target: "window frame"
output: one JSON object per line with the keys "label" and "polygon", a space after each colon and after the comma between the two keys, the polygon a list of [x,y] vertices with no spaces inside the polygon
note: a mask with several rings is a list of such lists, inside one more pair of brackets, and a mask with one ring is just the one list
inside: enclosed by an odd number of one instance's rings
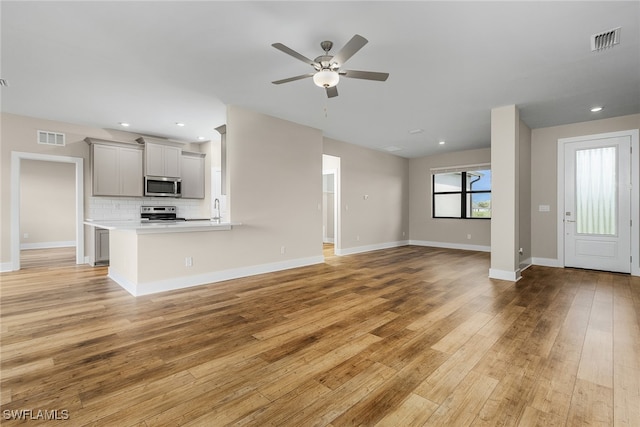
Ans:
{"label": "window frame", "polygon": [[[431,214],[432,219],[453,219],[490,220],[492,216],[486,217],[479,217],[467,216],[467,200],[471,198],[473,194],[492,194],[492,185],[490,190],[467,190],[467,173],[470,172],[484,170],[491,170],[490,165],[478,165],[477,167],[455,168],[436,170],[431,170],[431,181],[432,189],[431,194],[432,210]],[[436,195],[460,195],[460,216],[436,216]],[[435,192],[436,185],[435,180],[437,175],[447,173],[460,173],[460,191],[443,191]]]}

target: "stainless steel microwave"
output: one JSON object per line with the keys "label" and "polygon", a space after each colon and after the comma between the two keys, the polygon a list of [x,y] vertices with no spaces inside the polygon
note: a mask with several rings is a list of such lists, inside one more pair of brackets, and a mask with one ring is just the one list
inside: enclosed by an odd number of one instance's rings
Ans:
{"label": "stainless steel microwave", "polygon": [[181,178],[169,177],[145,176],[144,179],[144,195],[154,197],[172,197],[177,198],[181,197]]}

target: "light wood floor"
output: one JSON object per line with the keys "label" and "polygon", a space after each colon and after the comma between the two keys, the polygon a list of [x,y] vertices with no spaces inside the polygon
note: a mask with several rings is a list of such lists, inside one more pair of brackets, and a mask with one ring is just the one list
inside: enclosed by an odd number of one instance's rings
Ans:
{"label": "light wood floor", "polygon": [[488,279],[489,254],[410,246],[343,257],[329,257],[325,264],[138,298],[132,297],[105,276],[107,269],[73,265],[52,270],[38,267],[1,275],[1,414],[3,425],[24,425],[4,418],[13,410],[66,410],[70,420],[51,425],[148,426],[204,425],[299,426],[402,426],[593,425],[640,426],[640,279],[625,275],[531,266],[518,284]]}
{"label": "light wood floor", "polygon": [[46,249],[40,249],[20,250],[20,265],[21,269],[46,268],[52,269],[57,268],[74,266],[76,262],[76,247],[62,247],[64,248]]}

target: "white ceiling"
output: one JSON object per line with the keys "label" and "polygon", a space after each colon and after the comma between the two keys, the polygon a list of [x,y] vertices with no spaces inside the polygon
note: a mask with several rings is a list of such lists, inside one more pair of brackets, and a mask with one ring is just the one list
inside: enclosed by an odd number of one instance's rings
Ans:
{"label": "white ceiling", "polygon": [[[2,111],[104,128],[117,128],[119,122],[130,122],[132,131],[194,142],[199,135],[213,140],[220,138],[213,128],[225,123],[226,105],[236,105],[317,128],[328,137],[381,150],[393,145],[402,149],[393,154],[411,158],[439,152],[485,147],[490,145],[490,109],[516,103],[526,124],[534,128],[640,113],[640,2],[485,2],[357,1],[353,2],[185,1],[143,2],[19,2],[1,1],[2,41],[0,77],[6,79],[10,86],[1,88]],[[347,62],[345,69],[390,72],[386,83],[341,78],[338,97],[330,99],[309,79],[274,86],[271,81],[311,72],[312,68],[270,46],[278,41],[312,59],[321,54],[320,41],[333,40],[335,53],[357,32],[370,42]],[[590,51],[590,35],[622,26],[620,44],[597,54]],[[588,110],[593,105],[604,105],[604,110],[596,115]],[[424,129],[422,133],[410,134],[413,129]]]}

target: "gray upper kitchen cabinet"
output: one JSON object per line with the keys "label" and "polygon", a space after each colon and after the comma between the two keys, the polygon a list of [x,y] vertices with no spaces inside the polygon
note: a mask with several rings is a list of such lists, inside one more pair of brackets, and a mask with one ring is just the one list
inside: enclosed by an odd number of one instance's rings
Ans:
{"label": "gray upper kitchen cabinet", "polygon": [[174,146],[154,143],[146,141],[145,144],[145,175],[149,176],[168,177],[181,177],[181,148]]}
{"label": "gray upper kitchen cabinet", "polygon": [[91,145],[92,190],[93,196],[126,196],[141,197],[143,193],[142,169],[143,165],[143,152],[142,148],[133,144],[113,141],[101,140],[93,138],[86,138],[85,141]]}
{"label": "gray upper kitchen cabinet", "polygon": [[182,198],[186,198],[203,199],[205,196],[205,153],[187,152],[183,151],[181,159]]}

